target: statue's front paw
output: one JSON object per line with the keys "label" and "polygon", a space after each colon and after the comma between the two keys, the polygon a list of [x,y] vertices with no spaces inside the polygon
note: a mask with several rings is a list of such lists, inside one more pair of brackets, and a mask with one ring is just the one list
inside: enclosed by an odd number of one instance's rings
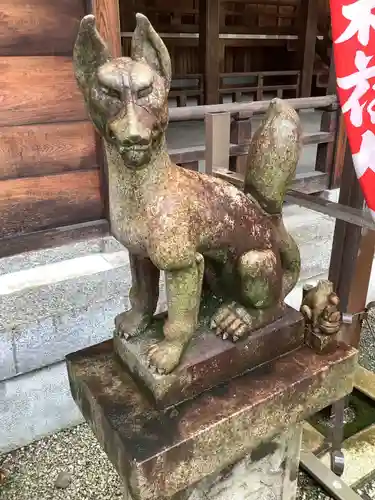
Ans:
{"label": "statue's front paw", "polygon": [[144,332],[149,325],[151,320],[150,316],[131,309],[120,314],[115,318],[115,329],[117,334],[123,338],[128,339],[132,337],[140,334]]}
{"label": "statue's front paw", "polygon": [[184,348],[184,346],[179,343],[174,343],[170,341],[164,340],[163,341],[153,346],[149,349],[147,354],[148,360],[149,365],[153,368],[160,374],[167,374],[172,372],[178,365],[180,361]]}
{"label": "statue's front paw", "polygon": [[217,336],[221,336],[224,340],[229,339],[235,342],[242,338],[246,337],[251,329],[252,323],[252,318],[243,307],[234,302],[232,303],[221,306],[214,315],[211,321],[211,329],[215,330]]}

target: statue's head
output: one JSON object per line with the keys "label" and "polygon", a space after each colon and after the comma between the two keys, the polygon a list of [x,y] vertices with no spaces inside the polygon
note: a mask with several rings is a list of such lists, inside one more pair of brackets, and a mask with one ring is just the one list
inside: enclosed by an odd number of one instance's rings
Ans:
{"label": "statue's head", "polygon": [[96,29],[94,16],[88,15],[82,19],[74,50],[74,66],[76,79],[82,92],[91,118],[97,130],[107,143],[118,151],[127,167],[135,169],[143,167],[151,160],[153,153],[157,151],[164,140],[164,136],[168,121],[168,95],[171,78],[171,63],[168,50],[145,16],[136,14],[137,23],[132,40],[131,57],[112,58],[105,44]]}

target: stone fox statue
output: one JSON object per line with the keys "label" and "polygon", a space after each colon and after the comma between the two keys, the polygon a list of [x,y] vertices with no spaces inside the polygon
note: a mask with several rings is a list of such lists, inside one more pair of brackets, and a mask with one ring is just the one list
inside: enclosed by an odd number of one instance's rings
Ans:
{"label": "stone fox statue", "polygon": [[281,208],[286,188],[295,171],[300,149],[300,125],[297,113],[279,98],[271,102],[266,118],[254,137],[250,147],[248,172],[244,193],[227,182],[173,165],[168,155],[165,136],[168,120],[168,95],[171,79],[171,61],[166,47],[145,16],[136,14],[137,24],[133,35],[131,57],[112,58],[96,29],[94,16],[89,15],[82,19],[74,50],[75,74],[92,121],[104,140],[108,165],[111,233],[129,250],[132,279],[130,295],[131,309],[119,315],[115,321],[117,333],[127,338],[143,333],[152,320],[158,302],[160,270],[165,272],[168,315],[164,325],[164,340],[150,349],[148,355],[150,366],[160,373],[169,373],[178,365],[183,352],[196,328],[203,286],[222,297],[218,310],[212,316],[211,327],[225,339],[236,341],[252,330],[280,315],[283,298],[294,286],[298,277],[300,265],[298,248],[283,226]]}

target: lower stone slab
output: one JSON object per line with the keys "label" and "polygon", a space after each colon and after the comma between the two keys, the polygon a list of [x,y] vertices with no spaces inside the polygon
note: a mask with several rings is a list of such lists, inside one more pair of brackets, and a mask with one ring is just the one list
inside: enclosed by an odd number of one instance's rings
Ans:
{"label": "lower stone slab", "polygon": [[[292,500],[296,498],[302,431],[302,424],[297,424],[268,442],[261,444],[245,457],[232,465],[226,467],[218,473],[202,480],[199,484],[184,492],[173,496],[172,500]],[[124,485],[124,500],[132,500],[128,485]]]}
{"label": "lower stone slab", "polygon": [[217,475],[202,481],[192,492],[188,497],[189,500],[295,500],[297,491],[297,484],[302,428],[300,424],[291,427],[288,431],[276,437],[269,442],[260,445],[244,458],[233,465],[225,468]]}
{"label": "lower stone slab", "polygon": [[114,353],[112,340],[67,356],[67,364],[72,395],[105,451],[125,483],[129,485],[132,500],[160,500],[170,498],[174,500],[184,500],[191,487],[210,477],[215,479],[224,469],[232,464],[238,464],[262,444],[269,442],[307,417],[350,393],[352,389],[357,357],[357,351],[340,343],[335,352],[320,356],[305,346],[253,371],[202,394],[194,399],[167,410],[158,410],[148,396],[135,382]]}

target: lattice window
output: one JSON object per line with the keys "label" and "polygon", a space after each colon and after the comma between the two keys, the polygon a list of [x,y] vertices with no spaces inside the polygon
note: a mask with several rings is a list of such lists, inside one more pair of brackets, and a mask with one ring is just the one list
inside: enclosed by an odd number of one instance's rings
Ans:
{"label": "lattice window", "polygon": [[[160,32],[175,33],[198,32],[199,26],[199,0],[184,0],[184,3],[177,0],[134,0],[130,3],[129,0],[122,0],[122,3],[127,3],[127,6],[120,10],[134,13],[131,17],[133,17],[135,12],[142,12],[149,18],[156,30]],[[123,26],[129,24],[129,30],[131,30],[130,24],[123,18]],[[123,32],[128,30],[123,28]]]}
{"label": "lattice window", "polygon": [[257,0],[237,0],[235,1],[223,1],[221,5],[221,31],[225,33],[264,34],[283,34],[287,32],[292,35],[296,30],[296,23],[299,0],[264,0],[262,3]]}

